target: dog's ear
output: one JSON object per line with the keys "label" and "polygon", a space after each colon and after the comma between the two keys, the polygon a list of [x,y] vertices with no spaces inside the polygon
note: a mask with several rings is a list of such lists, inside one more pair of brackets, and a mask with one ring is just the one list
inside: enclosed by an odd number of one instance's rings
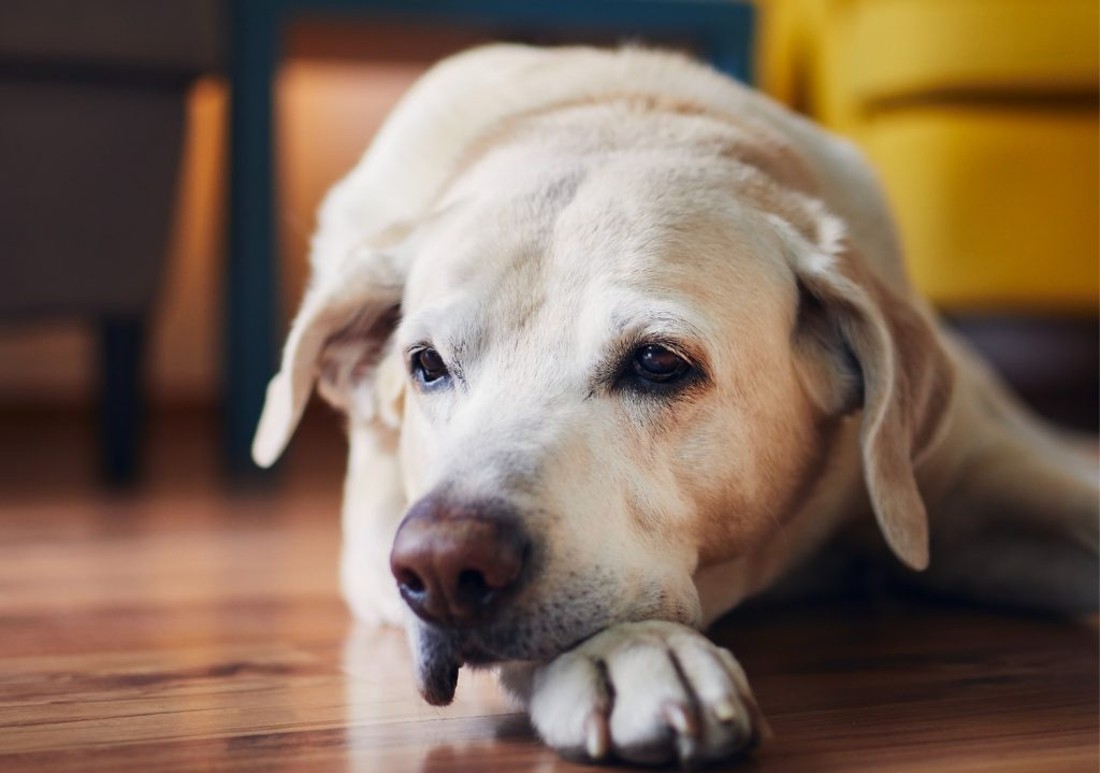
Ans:
{"label": "dog's ear", "polygon": [[804,356],[816,358],[814,385],[806,385],[822,405],[835,414],[862,409],[860,440],[865,482],[879,527],[893,552],[912,569],[925,569],[929,560],[927,515],[915,479],[914,466],[935,440],[944,418],[953,386],[953,370],[929,318],[913,300],[890,286],[869,267],[844,238],[838,238],[826,249],[818,249],[798,260],[795,268],[799,291],[799,316],[796,326],[796,345]]}
{"label": "dog's ear", "polygon": [[339,407],[346,408],[352,390],[369,388],[370,375],[377,364],[400,317],[400,305],[404,283],[403,261],[392,252],[364,248],[351,251],[347,257],[326,271],[315,271],[312,286],[307,290],[284,347],[280,369],[268,385],[264,407],[253,442],[252,457],[260,467],[270,467],[283,452],[300,419],[315,384],[322,396]]}

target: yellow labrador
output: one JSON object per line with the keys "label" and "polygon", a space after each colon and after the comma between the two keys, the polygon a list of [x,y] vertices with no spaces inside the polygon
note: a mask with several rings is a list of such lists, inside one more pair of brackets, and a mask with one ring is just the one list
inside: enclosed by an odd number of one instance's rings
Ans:
{"label": "yellow labrador", "polygon": [[269,466],[283,451],[313,388],[348,415],[350,454],[345,493],[342,577],[347,602],[361,619],[407,624],[423,697],[438,705],[452,699],[459,666],[495,664],[547,743],[567,754],[592,759],[696,763],[724,758],[753,744],[761,726],[745,676],[732,656],[698,633],[723,613],[787,576],[827,545],[866,555],[892,550],[916,584],[973,598],[1071,612],[1097,607],[1098,490],[1096,464],[1023,412],[988,370],[942,330],[908,285],[889,213],[870,169],[853,147],[727,78],[680,56],[643,50],[539,49],[501,45],[466,52],[435,67],[407,94],[360,163],[324,201],[312,247],[313,276],[270,388],[254,446],[255,461]]}

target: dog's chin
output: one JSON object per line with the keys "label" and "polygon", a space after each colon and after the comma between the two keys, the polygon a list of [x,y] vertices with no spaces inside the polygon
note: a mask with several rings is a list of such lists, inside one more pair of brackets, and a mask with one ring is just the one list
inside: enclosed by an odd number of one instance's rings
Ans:
{"label": "dog's chin", "polygon": [[410,626],[412,650],[416,666],[418,688],[423,698],[432,705],[448,705],[454,698],[460,667],[482,668],[505,662],[524,661],[546,661],[560,654],[595,632],[586,630],[569,636],[567,640],[544,640],[538,643],[521,628],[502,627],[463,629],[444,629],[418,621]]}
{"label": "dog's chin", "polygon": [[413,645],[418,689],[425,701],[432,705],[443,706],[451,703],[456,690],[459,670],[463,663],[460,653],[444,638],[433,635],[429,629],[415,637],[419,640]]}

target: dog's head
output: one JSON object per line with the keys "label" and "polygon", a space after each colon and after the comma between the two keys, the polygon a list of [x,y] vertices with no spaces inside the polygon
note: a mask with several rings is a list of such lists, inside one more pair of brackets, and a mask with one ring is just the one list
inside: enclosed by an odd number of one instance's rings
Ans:
{"label": "dog's head", "polygon": [[[256,446],[258,460],[270,463],[283,448],[313,386],[348,413],[353,434],[384,424],[396,432],[409,509],[392,549],[391,566],[405,600],[420,618],[413,627],[425,696],[437,703],[451,698],[457,664],[548,658],[612,623],[646,618],[698,623],[702,610],[693,577],[706,566],[746,556],[783,526],[821,483],[830,439],[843,417],[862,411],[860,438],[867,490],[886,540],[905,563],[920,568],[928,561],[925,517],[911,465],[934,433],[946,391],[941,353],[922,314],[878,278],[846,241],[843,225],[806,191],[798,191],[737,131],[699,116],[634,113],[613,123],[580,107],[501,140],[466,163],[426,217],[390,236],[393,245],[346,246],[309,292],[287,342],[282,371],[273,381]],[[636,141],[617,143],[609,134],[634,132]]]}

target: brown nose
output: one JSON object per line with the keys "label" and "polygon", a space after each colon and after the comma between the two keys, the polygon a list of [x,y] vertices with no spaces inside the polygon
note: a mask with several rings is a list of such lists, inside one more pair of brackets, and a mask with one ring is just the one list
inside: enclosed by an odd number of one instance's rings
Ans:
{"label": "brown nose", "polygon": [[485,621],[493,615],[518,586],[530,552],[530,543],[517,517],[496,505],[460,505],[430,495],[414,505],[399,528],[391,554],[391,569],[403,598],[416,614],[427,621],[449,626],[464,626]]}

